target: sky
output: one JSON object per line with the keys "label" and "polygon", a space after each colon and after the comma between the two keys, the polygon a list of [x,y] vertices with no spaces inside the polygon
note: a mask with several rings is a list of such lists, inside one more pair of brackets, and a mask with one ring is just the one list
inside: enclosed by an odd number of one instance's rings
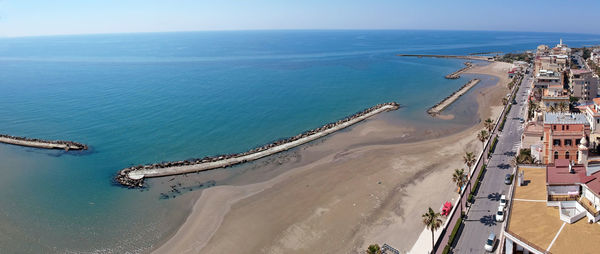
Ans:
{"label": "sky", "polygon": [[150,32],[232,30],[307,29],[420,29],[443,30],[477,30],[586,33],[600,34],[595,12],[600,11],[600,0],[583,0],[574,2],[550,0],[482,0],[419,0],[415,1],[397,0],[0,0],[0,37],[38,36],[45,35]]}

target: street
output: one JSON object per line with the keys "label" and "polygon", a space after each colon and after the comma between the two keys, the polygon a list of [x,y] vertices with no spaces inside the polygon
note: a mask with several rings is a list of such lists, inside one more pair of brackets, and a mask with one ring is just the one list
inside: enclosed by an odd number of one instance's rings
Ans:
{"label": "street", "polygon": [[[525,75],[515,98],[517,104],[513,104],[506,121],[503,131],[498,133],[498,143],[494,153],[490,161],[486,161],[487,167],[486,171],[483,176],[480,186],[474,201],[464,221],[464,226],[457,243],[454,249],[454,253],[485,253],[484,245],[490,232],[494,232],[497,238],[500,236],[502,222],[496,222],[495,218],[495,214],[499,205],[500,196],[508,192],[509,186],[504,183],[505,175],[514,173],[511,165],[511,161],[517,153],[523,128],[520,118],[526,118],[527,95],[533,79],[531,73]],[[494,251],[497,251],[499,244],[497,240]]]}

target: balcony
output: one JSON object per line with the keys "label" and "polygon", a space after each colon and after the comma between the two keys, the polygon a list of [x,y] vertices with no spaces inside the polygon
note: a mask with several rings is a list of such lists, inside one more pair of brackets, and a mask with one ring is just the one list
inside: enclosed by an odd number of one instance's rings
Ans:
{"label": "balcony", "polygon": [[578,199],[578,203],[582,205],[586,210],[588,212],[594,216],[595,217],[599,215],[600,214],[598,210],[595,208],[593,203],[583,196]]}
{"label": "balcony", "polygon": [[578,200],[580,196],[578,195],[571,195],[565,194],[563,195],[548,195],[547,197],[547,201],[576,201]]}

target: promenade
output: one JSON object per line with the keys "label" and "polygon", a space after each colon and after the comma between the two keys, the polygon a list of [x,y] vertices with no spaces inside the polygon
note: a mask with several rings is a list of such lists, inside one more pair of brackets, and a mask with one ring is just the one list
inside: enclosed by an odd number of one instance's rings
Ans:
{"label": "promenade", "polygon": [[[512,106],[507,118],[504,128],[502,132],[498,131],[498,126],[497,124],[489,140],[493,140],[497,135],[498,139],[498,143],[490,160],[485,162],[487,165],[483,177],[474,197],[474,202],[468,209],[461,228],[456,235],[453,250],[454,253],[484,253],[483,249],[485,241],[490,232],[494,232],[499,238],[502,223],[495,221],[494,215],[498,206],[500,196],[507,193],[511,185],[504,184],[504,175],[513,173],[513,169],[510,164],[510,160],[516,155],[520,142],[520,136],[522,132],[522,125],[518,119],[523,116],[526,104],[527,92],[533,78],[529,75],[522,80],[516,98],[517,104]],[[445,246],[448,242],[448,237],[451,231],[454,227],[458,218],[456,213],[452,218],[449,226],[438,242],[436,253],[442,253]],[[483,162],[478,162],[472,175],[477,176],[482,169]],[[477,180],[476,177],[472,177],[469,182],[472,187]],[[467,205],[466,198],[462,198],[463,206]],[[464,192],[463,197],[468,196],[468,193]],[[486,145],[486,156],[489,149]]]}

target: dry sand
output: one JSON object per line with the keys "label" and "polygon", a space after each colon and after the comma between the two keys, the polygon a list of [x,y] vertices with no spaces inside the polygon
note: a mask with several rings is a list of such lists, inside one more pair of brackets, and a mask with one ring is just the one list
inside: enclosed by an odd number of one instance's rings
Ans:
{"label": "dry sand", "polygon": [[[317,146],[310,147],[301,153],[335,151],[328,155],[306,165],[288,171],[268,181],[244,186],[222,186],[210,188],[204,191],[184,224],[173,237],[157,249],[154,253],[362,253],[370,243],[387,243],[403,251],[409,251],[423,229],[420,216],[429,206],[437,210],[443,202],[455,197],[456,186],[449,180],[454,169],[464,167],[461,158],[465,151],[479,152],[481,145],[476,139],[475,132],[482,128],[481,124],[449,136],[410,143],[392,144],[353,145],[375,140],[414,134],[416,130],[391,124],[376,117],[347,131],[335,134]],[[478,91],[481,119],[500,114],[501,99],[507,92],[506,63],[493,63],[487,66],[471,68],[467,73],[495,75],[501,80],[498,84]]]}

